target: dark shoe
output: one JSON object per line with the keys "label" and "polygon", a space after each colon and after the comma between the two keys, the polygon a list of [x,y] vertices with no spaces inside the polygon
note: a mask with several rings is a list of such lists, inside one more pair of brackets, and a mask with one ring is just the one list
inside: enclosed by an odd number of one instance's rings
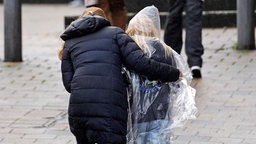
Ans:
{"label": "dark shoe", "polygon": [[200,69],[194,69],[193,71],[192,69],[192,74],[193,78],[201,78],[202,76],[201,77],[201,73]]}
{"label": "dark shoe", "polygon": [[201,72],[201,68],[198,66],[192,66],[191,69],[192,74],[193,78],[201,78],[202,77]]}

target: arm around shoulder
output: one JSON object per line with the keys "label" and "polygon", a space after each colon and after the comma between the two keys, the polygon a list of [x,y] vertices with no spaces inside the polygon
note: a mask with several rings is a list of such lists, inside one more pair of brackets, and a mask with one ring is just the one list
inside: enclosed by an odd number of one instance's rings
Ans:
{"label": "arm around shoulder", "polygon": [[139,47],[133,40],[133,39],[123,32],[124,33],[120,32],[117,36],[117,40],[119,47],[120,47],[123,61],[128,70],[132,70],[137,73],[141,75],[147,76],[149,79],[154,80],[160,80],[164,82],[171,82],[176,81],[179,79],[180,71],[176,68],[170,65],[164,63],[158,62],[150,58],[146,55],[143,52]]}

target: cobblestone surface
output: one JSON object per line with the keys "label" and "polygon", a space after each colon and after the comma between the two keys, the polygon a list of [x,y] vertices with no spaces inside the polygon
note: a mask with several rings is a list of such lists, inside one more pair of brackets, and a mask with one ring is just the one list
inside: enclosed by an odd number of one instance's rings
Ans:
{"label": "cobblestone surface", "polygon": [[[62,85],[60,70],[60,63],[57,57],[57,49],[61,43],[59,36],[64,28],[64,16],[79,15],[83,9],[81,8],[72,8],[65,5],[33,5],[23,4],[22,9],[22,14],[23,62],[17,63],[9,63],[3,62],[4,56],[4,25],[3,21],[4,11],[3,5],[0,5],[0,93],[0,144],[75,144],[75,140],[68,128],[67,117],[68,93],[66,93]],[[232,28],[222,28],[220,29],[203,29],[203,43],[205,47],[204,62],[202,72],[203,78],[198,80],[193,80],[192,85],[197,91],[196,100],[199,112],[196,120],[191,121],[181,128],[175,129],[175,144],[256,144],[256,74],[256,51],[245,50],[241,51],[235,50],[237,35],[236,29]]]}

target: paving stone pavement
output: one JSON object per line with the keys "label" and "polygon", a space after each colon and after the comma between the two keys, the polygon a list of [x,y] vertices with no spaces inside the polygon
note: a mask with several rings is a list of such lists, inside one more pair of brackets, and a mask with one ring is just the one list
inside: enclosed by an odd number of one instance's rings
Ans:
{"label": "paving stone pavement", "polygon": [[[67,117],[68,93],[63,89],[60,72],[60,62],[56,55],[57,49],[61,43],[59,36],[64,28],[64,16],[71,15],[79,15],[84,8],[72,8],[67,5],[33,5],[23,4],[22,11],[23,62],[15,63],[3,62],[4,56],[4,40],[3,5],[0,5],[0,144],[75,144],[75,140],[68,128]],[[183,127],[174,130],[174,144],[256,144],[256,86],[256,50],[235,50],[237,36],[237,32],[235,28],[220,28],[218,29],[203,29],[203,44],[205,47],[204,62],[202,72],[203,78],[198,80],[193,80],[192,85],[197,91],[196,100],[198,111],[197,119],[190,121]]]}

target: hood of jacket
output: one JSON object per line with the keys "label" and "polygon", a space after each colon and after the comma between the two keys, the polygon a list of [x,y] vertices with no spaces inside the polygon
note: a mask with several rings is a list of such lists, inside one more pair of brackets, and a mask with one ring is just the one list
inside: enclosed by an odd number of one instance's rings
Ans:
{"label": "hood of jacket", "polygon": [[104,17],[96,16],[86,16],[88,17],[83,17],[79,18],[71,23],[65,30],[63,34],[60,36],[62,40],[66,41],[66,40],[74,38],[83,36],[97,31],[106,26],[110,26],[110,22],[103,18]]}

